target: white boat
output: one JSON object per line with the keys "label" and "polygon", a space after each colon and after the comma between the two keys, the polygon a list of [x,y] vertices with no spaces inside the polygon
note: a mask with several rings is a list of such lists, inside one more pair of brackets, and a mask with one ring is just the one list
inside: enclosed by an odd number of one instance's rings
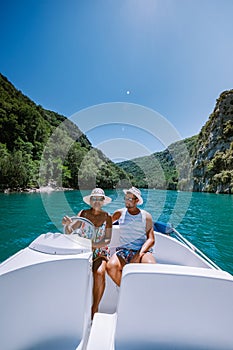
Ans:
{"label": "white boat", "polygon": [[[0,265],[0,349],[5,350],[137,350],[165,349],[202,350],[233,350],[233,276],[222,270],[186,240],[175,230],[170,228],[171,236],[155,231],[156,242],[153,253],[158,264],[130,264],[124,267],[121,286],[119,289],[107,275],[105,292],[98,311],[91,323],[92,285],[92,262],[91,239],[81,237],[77,234],[67,235],[56,233],[42,234],[27,247],[14,255]],[[114,225],[110,248],[112,253],[118,243],[119,227]]]}

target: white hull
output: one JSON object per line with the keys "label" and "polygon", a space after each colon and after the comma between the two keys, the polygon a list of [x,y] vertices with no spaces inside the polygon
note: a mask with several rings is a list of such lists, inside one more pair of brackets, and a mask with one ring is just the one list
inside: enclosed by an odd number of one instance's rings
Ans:
{"label": "white hull", "polygon": [[[58,234],[41,235],[29,246],[0,265],[0,348],[4,350],[61,350],[78,349],[86,350],[175,349],[200,349],[233,350],[233,334],[232,330],[233,318],[233,277],[228,273],[213,267],[211,263],[198,255],[190,248],[168,236],[155,232],[156,240],[154,252],[157,261],[156,265],[130,264],[124,268],[121,288],[116,287],[109,277],[106,278],[106,289],[100,305],[99,313],[95,314],[92,326],[90,317],[92,288],[91,249],[89,240]],[[118,241],[118,226],[114,226],[111,247],[113,253]]]}

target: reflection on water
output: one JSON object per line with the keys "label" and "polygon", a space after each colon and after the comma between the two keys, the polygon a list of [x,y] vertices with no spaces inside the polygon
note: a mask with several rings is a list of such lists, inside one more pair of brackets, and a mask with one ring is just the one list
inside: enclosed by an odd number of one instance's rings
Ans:
{"label": "reflection on water", "polygon": [[[144,199],[144,203],[142,207],[151,213],[154,220],[166,222],[170,222],[189,240],[200,249],[222,268],[233,274],[233,259],[232,255],[233,243],[233,195],[227,195],[153,190],[142,190],[142,194]],[[77,214],[80,210],[88,207],[82,200],[82,195],[87,195],[91,191],[69,191],[65,192],[18,194],[0,194],[0,226],[1,230],[0,239],[0,260],[3,261],[11,255],[26,246],[41,233],[62,231],[61,219],[66,214],[71,216]],[[113,199],[112,203],[103,208],[111,213],[124,206],[124,195],[122,190],[109,190],[105,192]]]}

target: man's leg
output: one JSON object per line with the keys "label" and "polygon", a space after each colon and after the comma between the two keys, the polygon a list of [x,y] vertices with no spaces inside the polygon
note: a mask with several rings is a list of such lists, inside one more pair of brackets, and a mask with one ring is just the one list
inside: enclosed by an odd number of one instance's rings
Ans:
{"label": "man's leg", "polygon": [[93,269],[93,296],[92,315],[92,319],[93,317],[95,312],[98,312],[98,308],[105,289],[105,280],[106,266],[107,262],[103,259],[96,259],[98,260],[94,262]]}
{"label": "man's leg", "polygon": [[142,263],[146,263],[155,264],[156,262],[156,261],[153,255],[151,254],[153,253],[148,252],[144,254],[143,255],[140,262]]}
{"label": "man's leg", "polygon": [[107,272],[108,274],[115,283],[119,286],[120,286],[122,274],[122,270],[124,265],[125,265],[125,262],[121,261],[120,261],[115,252],[112,256],[108,262],[107,265]]}

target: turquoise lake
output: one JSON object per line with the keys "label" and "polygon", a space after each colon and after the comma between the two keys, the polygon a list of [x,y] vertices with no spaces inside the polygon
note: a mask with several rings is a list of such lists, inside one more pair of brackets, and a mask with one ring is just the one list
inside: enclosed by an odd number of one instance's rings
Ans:
{"label": "turquoise lake", "polygon": [[[231,195],[169,191],[151,190],[142,190],[142,195],[144,199],[144,203],[141,207],[150,212],[155,221],[169,222],[186,238],[202,251],[221,268],[233,274],[233,196]],[[32,240],[42,233],[62,231],[61,219],[65,214],[70,215],[74,215],[84,208],[88,207],[82,200],[82,196],[87,194],[91,191],[60,191],[62,192],[40,193],[24,193],[0,194],[0,261],[3,261],[13,254],[27,246]],[[112,203],[103,208],[112,214],[116,209],[123,207],[124,203],[123,199],[124,195],[122,190],[109,190],[105,192],[112,198]]]}

